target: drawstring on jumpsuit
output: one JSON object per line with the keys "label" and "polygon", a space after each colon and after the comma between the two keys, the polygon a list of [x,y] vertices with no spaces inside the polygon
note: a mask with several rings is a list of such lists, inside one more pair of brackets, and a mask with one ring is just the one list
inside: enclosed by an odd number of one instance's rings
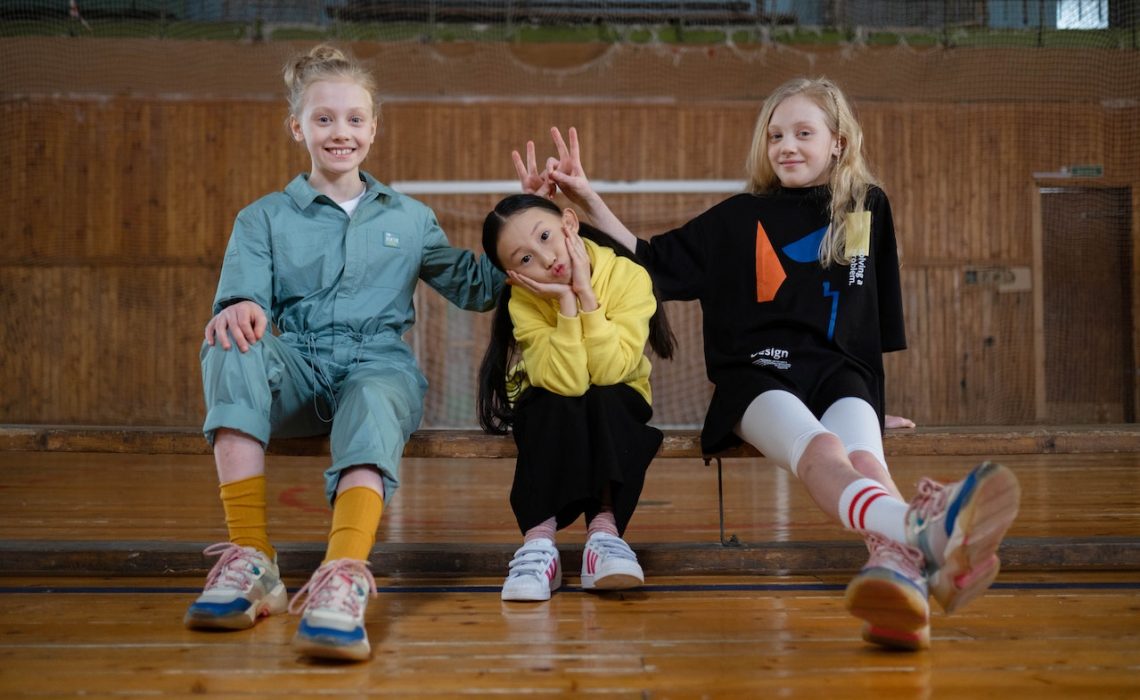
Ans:
{"label": "drawstring on jumpsuit", "polygon": [[[318,356],[316,335],[308,332],[305,336],[307,348],[306,356],[315,385],[322,390],[314,393],[313,401],[315,414],[323,423],[331,423],[337,411],[338,404],[333,383],[326,371]],[[358,363],[362,354],[365,342],[368,336],[355,331],[349,331],[344,334],[356,343],[355,351],[348,365],[349,370]],[[331,411],[328,417],[323,416],[319,403],[321,391],[327,396]]]}

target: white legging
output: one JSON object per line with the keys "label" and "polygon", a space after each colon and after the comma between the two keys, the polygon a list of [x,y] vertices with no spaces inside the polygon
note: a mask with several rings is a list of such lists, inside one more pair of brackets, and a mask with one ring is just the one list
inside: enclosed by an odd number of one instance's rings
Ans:
{"label": "white legging", "polygon": [[886,465],[878,416],[864,399],[849,397],[838,400],[827,409],[821,419],[817,419],[805,405],[793,394],[780,390],[770,390],[759,395],[747,408],[735,431],[741,438],[755,447],[769,459],[796,474],[799,460],[813,438],[821,434],[832,433],[838,436],[849,455],[856,451],[865,451],[874,455],[885,469]]}

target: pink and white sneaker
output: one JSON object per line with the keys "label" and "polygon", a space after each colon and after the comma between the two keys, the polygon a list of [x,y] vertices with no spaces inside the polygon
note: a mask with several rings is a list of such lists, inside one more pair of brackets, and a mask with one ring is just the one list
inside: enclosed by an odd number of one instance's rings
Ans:
{"label": "pink and white sneaker", "polygon": [[203,551],[207,556],[218,555],[219,559],[211,569],[203,592],[188,609],[184,617],[184,624],[191,629],[212,629],[229,630],[248,629],[265,616],[285,612],[287,605],[286,587],[282,582],[277,564],[264,553],[254,548],[226,542],[211,545]]}
{"label": "pink and white sneaker", "polygon": [[925,478],[918,485],[918,491],[907,513],[906,528],[908,543],[919,550],[924,558],[930,592],[948,614],[958,609],[987,590],[1000,571],[1000,562],[996,554],[1003,537],[1018,513],[1020,497],[1019,483],[1012,471],[998,463],[984,462],[976,467],[961,481],[946,486]]}
{"label": "pink and white sneaker", "polygon": [[930,643],[930,611],[923,555],[916,548],[898,543],[873,533],[866,533],[865,537],[870,556],[866,564],[847,586],[844,605],[852,615],[865,621],[862,636],[868,642],[892,649],[916,650],[928,648]]}
{"label": "pink and white sneaker", "polygon": [[550,599],[552,591],[557,590],[562,584],[562,572],[559,553],[552,540],[545,538],[538,538],[524,543],[515,553],[509,567],[509,573],[502,588],[501,597],[502,601],[545,601]]}
{"label": "pink and white sneaker", "polygon": [[598,532],[589,538],[583,550],[582,561],[581,586],[584,590],[621,590],[635,588],[644,584],[644,574],[635,554],[625,541],[618,537],[605,533]]}

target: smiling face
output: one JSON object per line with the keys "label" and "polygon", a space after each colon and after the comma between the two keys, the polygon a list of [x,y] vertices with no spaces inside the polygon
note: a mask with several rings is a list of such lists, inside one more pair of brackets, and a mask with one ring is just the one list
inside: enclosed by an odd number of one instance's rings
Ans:
{"label": "smiling face", "polygon": [[829,128],[824,111],[810,98],[800,93],[784,99],[773,111],[767,129],[767,155],[772,168],[782,185],[791,188],[809,187],[827,183],[830,176],[832,164],[841,151],[839,139]]}
{"label": "smiling face", "polygon": [[295,139],[305,144],[312,161],[311,180],[333,182],[347,174],[356,177],[374,139],[377,127],[371,95],[360,85],[350,80],[321,80],[311,84],[306,90],[303,109],[300,115],[294,115],[289,122]]}
{"label": "smiling face", "polygon": [[577,231],[578,223],[577,217],[572,210],[566,209],[561,216],[549,210],[540,208],[530,208],[515,213],[506,220],[500,231],[496,247],[497,254],[504,269],[522,274],[541,284],[569,284],[571,280],[572,264],[566,244],[566,231]]}

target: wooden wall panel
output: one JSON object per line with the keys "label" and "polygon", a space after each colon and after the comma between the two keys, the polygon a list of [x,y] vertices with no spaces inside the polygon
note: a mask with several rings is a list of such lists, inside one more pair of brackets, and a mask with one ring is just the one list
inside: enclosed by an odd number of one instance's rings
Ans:
{"label": "wooden wall panel", "polygon": [[5,389],[0,395],[0,422],[160,425],[188,425],[202,421],[201,385],[197,358],[208,310],[200,300],[212,299],[215,273],[203,267],[98,265],[10,266],[0,267],[0,304],[5,309],[0,374]]}
{"label": "wooden wall panel", "polygon": [[[0,380],[4,386],[0,422],[42,422],[195,424],[202,416],[196,351],[233,217],[241,207],[307,168],[307,154],[286,136],[283,104],[268,100],[172,100],[115,97],[104,99],[13,98],[0,101],[0,166],[13,177],[1,200],[6,215],[0,257]],[[1025,422],[1033,418],[1031,292],[998,292],[992,285],[965,285],[970,269],[1032,265],[1031,196],[1033,173],[1079,163],[1104,163],[1106,182],[1140,186],[1139,115],[1136,106],[1081,103],[931,103],[867,101],[858,104],[871,161],[892,199],[901,249],[910,350],[887,358],[889,408],[927,423]],[[679,103],[401,102],[385,105],[383,130],[366,167],[383,180],[511,179],[509,151],[534,138],[547,153],[549,124],[580,127],[587,170],[593,179],[740,179],[758,105],[746,102]],[[425,424],[450,425],[464,416],[464,391],[485,342],[485,318],[451,310],[431,291],[417,296],[421,324],[413,336],[434,387]],[[659,400],[658,420],[670,424],[699,424],[708,390],[699,349],[699,308],[680,306],[672,316],[683,346],[678,361],[659,364],[654,384]],[[642,236],[674,227],[722,197],[625,196],[611,198],[612,207]],[[455,244],[477,249],[479,225],[496,196],[428,198]],[[1140,233],[1134,210],[1134,243]]]}

